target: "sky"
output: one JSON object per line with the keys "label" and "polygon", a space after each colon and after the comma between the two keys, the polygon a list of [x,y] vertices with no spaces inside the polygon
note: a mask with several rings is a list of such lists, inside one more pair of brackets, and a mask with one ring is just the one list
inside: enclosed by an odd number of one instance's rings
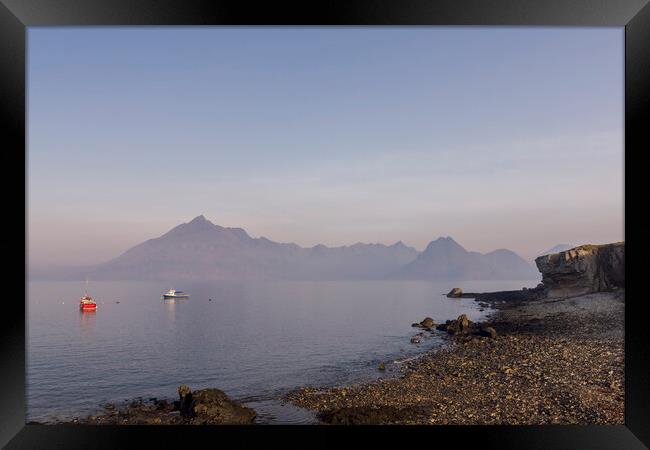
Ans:
{"label": "sky", "polygon": [[434,238],[450,235],[468,250],[484,252],[506,247],[528,258],[557,244],[603,243],[623,240],[624,28],[420,27],[103,27],[49,28],[28,29],[28,134],[27,167],[28,258],[33,267],[101,263],[198,215],[222,226],[245,228],[251,236],[304,245],[350,245],[358,242],[405,243],[421,250]]}

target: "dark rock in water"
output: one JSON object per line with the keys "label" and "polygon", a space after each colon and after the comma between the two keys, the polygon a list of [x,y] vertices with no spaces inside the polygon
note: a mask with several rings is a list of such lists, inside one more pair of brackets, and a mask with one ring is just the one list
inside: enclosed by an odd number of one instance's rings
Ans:
{"label": "dark rock in water", "polygon": [[479,333],[480,335],[488,337],[493,338],[493,339],[497,337],[497,333],[495,329],[491,327],[484,327],[486,328],[482,328]]}
{"label": "dark rock in water", "polygon": [[386,369],[384,362],[380,362],[378,366],[378,370],[383,371]]}
{"label": "dark rock in water", "polygon": [[479,302],[479,306],[489,306],[486,302],[505,301],[521,301],[541,299],[546,298],[546,289],[537,287],[533,289],[508,291],[499,291],[475,294],[475,300]]}
{"label": "dark rock in water", "polygon": [[608,291],[625,286],[625,246],[624,242],[602,245],[584,245],[565,251],[536,258],[535,262],[542,275],[542,281],[549,297],[561,297],[581,295],[594,292]]}
{"label": "dark rock in water", "polygon": [[447,297],[452,298],[459,298],[462,296],[463,292],[461,288],[456,288],[455,286],[447,295]]}
{"label": "dark rock in water", "polygon": [[96,417],[90,417],[85,421],[95,424],[119,424],[152,425],[158,424],[173,425],[187,424],[192,425],[247,424],[252,423],[256,415],[254,410],[242,406],[228,398],[225,393],[217,389],[205,389],[192,392],[188,385],[181,385],[178,389],[179,399],[170,404],[167,400],[149,399],[153,404],[144,402],[139,398],[132,401],[123,409],[117,411],[114,406],[106,406],[108,414]]}
{"label": "dark rock in water", "polygon": [[424,320],[419,323],[414,323],[411,325],[412,327],[423,328],[427,330],[429,330],[436,325],[432,318],[428,317],[427,316]]}
{"label": "dark rock in water", "polygon": [[461,314],[456,320],[450,321],[447,325],[446,329],[447,333],[454,335],[457,334],[467,333],[469,330],[472,323],[465,314]]}
{"label": "dark rock in water", "polygon": [[417,344],[421,342],[420,338],[416,336],[412,337],[411,336],[410,342],[416,344]]}
{"label": "dark rock in water", "polygon": [[192,417],[195,415],[194,410],[195,403],[190,388],[186,385],[182,385],[178,387],[178,392],[180,399],[178,408],[182,417]]}
{"label": "dark rock in water", "polygon": [[194,402],[194,409],[195,418],[192,424],[212,424],[216,423],[223,424],[247,424],[252,423],[256,416],[255,411],[249,408],[244,407],[228,398],[225,393],[217,389],[202,389],[194,392],[193,398]]}

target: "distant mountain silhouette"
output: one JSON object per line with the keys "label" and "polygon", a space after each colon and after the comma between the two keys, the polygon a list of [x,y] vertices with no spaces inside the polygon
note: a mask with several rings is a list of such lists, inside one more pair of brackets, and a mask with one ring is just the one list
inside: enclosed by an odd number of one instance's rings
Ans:
{"label": "distant mountain silhouette", "polygon": [[432,241],[422,253],[400,242],[391,245],[358,243],[350,246],[328,247],[321,244],[307,248],[291,243],[278,243],[264,237],[254,238],[241,228],[227,228],[214,224],[201,215],[172,229],[158,238],[151,239],[133,247],[114,259],[79,272],[79,280],[88,275],[93,280],[177,280],[261,279],[306,280],[411,279],[430,280],[448,280],[529,279],[538,277],[537,270],[513,252],[503,249],[485,254],[467,251],[449,236]]}
{"label": "distant mountain silhouette", "polygon": [[415,258],[418,251],[399,242],[390,246],[379,244],[355,244],[351,246],[329,248],[323,245],[305,248],[292,243],[278,243],[264,237],[252,238],[242,228],[226,228],[213,224],[201,215],[187,223],[179,225],[160,237],[149,240],[130,249],[116,258],[95,268],[89,275],[94,279],[244,279],[373,279],[382,278]]}
{"label": "distant mountain silhouette", "polygon": [[531,279],[536,278],[540,275],[535,268],[515,253],[506,249],[501,249],[485,254],[467,251],[450,237],[442,237],[430,243],[427,247],[415,260],[399,270],[394,276],[403,279],[430,280],[500,280]]}

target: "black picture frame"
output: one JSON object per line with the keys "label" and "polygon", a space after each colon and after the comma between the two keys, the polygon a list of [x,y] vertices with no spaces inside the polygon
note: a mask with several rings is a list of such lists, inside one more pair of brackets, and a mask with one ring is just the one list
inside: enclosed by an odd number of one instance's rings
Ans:
{"label": "black picture frame", "polygon": [[[626,197],[636,192],[647,192],[641,173],[642,165],[628,163],[639,158],[650,146],[645,119],[650,108],[650,7],[647,0],[443,0],[368,0],[312,1],[297,3],[235,1],[167,0],[0,0],[0,104],[3,141],[8,143],[3,153],[5,171],[11,171],[18,179],[5,186],[5,197],[16,199],[17,207],[11,209],[11,220],[4,220],[13,236],[23,234],[25,240],[7,239],[6,243],[15,245],[7,271],[12,291],[22,272],[24,278],[24,300],[27,290],[26,264],[19,267],[16,261],[26,261],[26,109],[26,28],[40,26],[178,25],[489,25],[512,26],[606,26],[625,27],[625,163]],[[644,298],[638,287],[640,282],[628,260],[627,298],[625,313],[625,426],[519,426],[513,427],[471,426],[393,427],[359,427],[355,428],[316,426],[205,427],[25,425],[25,320],[25,303],[12,298],[6,307],[0,340],[2,355],[0,366],[0,444],[9,448],[127,448],[141,446],[159,448],[178,447],[195,438],[206,439],[213,446],[228,446],[224,438],[237,438],[242,446],[259,439],[288,444],[302,442],[309,446],[332,446],[353,432],[371,445],[396,434],[407,445],[439,445],[442,439],[483,447],[543,449],[621,448],[632,449],[650,447],[650,380],[648,336],[644,326]],[[625,239],[634,242],[631,251],[628,244],[627,258],[638,258],[646,247],[642,232],[636,235],[628,217],[633,211],[625,207]],[[22,204],[12,188],[23,182],[23,216],[14,213]]]}

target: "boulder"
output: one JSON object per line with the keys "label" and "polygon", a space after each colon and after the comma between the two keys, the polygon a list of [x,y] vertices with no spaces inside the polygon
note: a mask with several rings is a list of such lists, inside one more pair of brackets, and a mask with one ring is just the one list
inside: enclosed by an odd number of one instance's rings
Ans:
{"label": "boulder", "polygon": [[451,321],[447,324],[446,329],[447,333],[454,335],[459,334],[467,333],[469,330],[472,323],[465,314],[461,314],[456,320]]}
{"label": "boulder", "polygon": [[561,252],[537,257],[535,262],[542,275],[542,281],[548,297],[564,297],[582,295],[595,292],[608,291],[624,287],[625,283],[625,246],[624,242],[602,245],[585,245]]}
{"label": "boulder", "polygon": [[432,318],[428,317],[427,317],[421,322],[420,323],[421,327],[429,329],[436,325]]}
{"label": "boulder", "polygon": [[384,362],[380,362],[378,366],[378,370],[383,371],[385,371],[386,368]]}
{"label": "boulder", "polygon": [[193,399],[194,403],[193,408],[194,415],[193,424],[249,424],[253,422],[256,416],[255,410],[242,406],[236,402],[228,398],[224,392],[218,389],[204,389],[193,392]]}
{"label": "boulder", "polygon": [[420,343],[421,341],[419,337],[415,336],[413,336],[412,338],[411,336],[410,342],[416,344]]}
{"label": "boulder", "polygon": [[495,329],[491,327],[485,327],[480,330],[479,334],[483,336],[493,338],[493,339],[497,337],[497,333]]}
{"label": "boulder", "polygon": [[195,415],[194,410],[194,400],[190,388],[186,385],[181,385],[178,389],[178,393],[180,398],[178,404],[178,409],[182,417],[192,417]]}
{"label": "boulder", "polygon": [[463,292],[461,288],[454,287],[447,295],[447,297],[452,298],[460,298]]}
{"label": "boulder", "polygon": [[[174,403],[174,412],[178,412],[183,419],[185,423],[196,425],[203,424],[249,424],[253,422],[256,416],[255,410],[242,406],[236,402],[229,399],[225,393],[217,389],[205,389],[192,392],[187,385],[181,385],[178,389],[180,400]],[[158,402],[155,409],[165,411],[168,409],[167,402]]]}

